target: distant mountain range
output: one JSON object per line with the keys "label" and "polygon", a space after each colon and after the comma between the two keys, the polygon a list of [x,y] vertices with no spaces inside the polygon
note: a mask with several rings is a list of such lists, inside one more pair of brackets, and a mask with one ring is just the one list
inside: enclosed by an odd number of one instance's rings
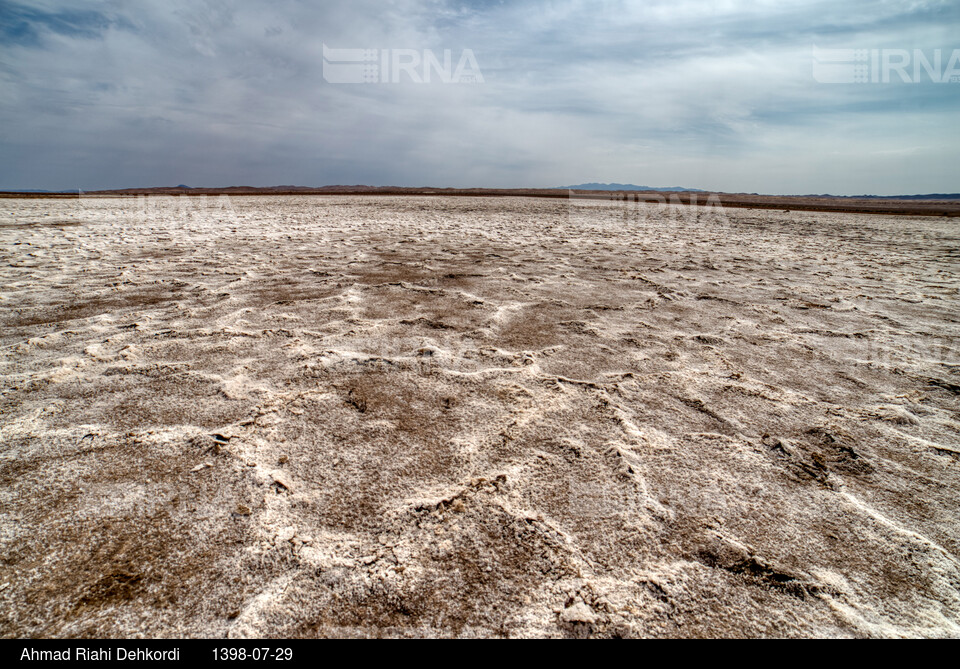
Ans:
{"label": "distant mountain range", "polygon": [[657,187],[643,186],[631,184],[607,183],[587,183],[577,185],[558,187],[562,189],[577,190],[616,191],[657,191],[680,192],[706,192],[701,189],[682,187],[678,186],[668,187]]}
{"label": "distant mountain range", "polygon": [[[712,192],[701,189],[677,186],[669,187],[654,187],[631,184],[609,183],[585,183],[577,185],[558,187],[556,189],[592,191],[649,191],[672,192],[693,192],[697,193]],[[934,193],[930,194],[894,195],[887,196],[875,195],[863,195],[849,196],[825,194],[810,194],[797,197],[882,199],[895,200],[955,200],[960,199],[960,193]],[[777,197],[793,197],[791,196],[773,196]],[[752,193],[749,195],[758,195],[758,193]]]}
{"label": "distant mountain range", "polygon": [[872,195],[852,196],[857,197],[873,199],[887,199],[910,200],[943,200],[960,199],[960,193],[940,194],[933,194],[900,195],[894,196],[880,196]]}
{"label": "distant mountain range", "polygon": [[11,190],[3,190],[3,192],[26,193],[37,193],[41,194],[46,193],[52,194],[71,193],[79,193],[78,189],[64,190],[59,190],[55,191],[53,190],[33,189],[15,189]]}
{"label": "distant mountain range", "polygon": [[[649,191],[684,193],[715,193],[707,190],[679,186],[659,187],[614,183],[585,183],[576,185],[537,189],[526,188],[500,189],[481,188],[407,187],[352,185],[301,186],[287,185],[264,187],[242,186],[218,187],[193,187],[183,184],[175,186],[83,191],[79,190],[7,189],[0,188],[0,192],[8,195],[18,193],[35,196],[83,195],[88,194],[150,195],[171,194],[260,194],[359,193],[380,194],[497,195],[552,193],[559,191],[600,191],[604,192]],[[960,193],[942,193],[899,195],[863,195],[849,196],[825,194],[814,194],[791,196],[750,193],[718,193],[727,198],[784,198],[789,199],[874,200],[953,201],[960,200]]]}

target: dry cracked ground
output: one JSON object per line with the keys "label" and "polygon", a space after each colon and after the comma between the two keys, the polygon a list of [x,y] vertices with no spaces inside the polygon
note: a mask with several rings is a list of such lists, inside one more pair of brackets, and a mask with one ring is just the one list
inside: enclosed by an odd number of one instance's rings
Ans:
{"label": "dry cracked ground", "polygon": [[520,198],[292,197],[184,199],[2,200],[0,208],[0,634],[8,637],[614,636],[960,636],[960,301],[960,230],[948,219],[745,210],[659,209],[655,205]]}

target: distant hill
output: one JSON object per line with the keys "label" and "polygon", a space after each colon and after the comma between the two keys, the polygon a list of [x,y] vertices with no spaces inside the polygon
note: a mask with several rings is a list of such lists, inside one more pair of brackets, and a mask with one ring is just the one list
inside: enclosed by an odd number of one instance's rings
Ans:
{"label": "distant hill", "polygon": [[928,194],[908,195],[886,196],[864,195],[858,197],[873,199],[913,200],[949,200],[960,199],[960,193],[951,193],[949,194]]}
{"label": "distant hill", "polygon": [[78,193],[78,189],[64,190],[55,190],[33,189],[17,189],[19,190],[5,191],[2,192],[6,192],[30,193],[41,194],[53,194],[74,193]]}
{"label": "distant hill", "polygon": [[508,189],[369,186],[365,185],[330,185],[317,187],[286,185],[266,187],[241,186],[221,187],[176,186],[83,191],[79,190],[58,191],[40,190],[0,190],[0,198],[22,197],[39,198],[55,198],[107,196],[199,195],[305,195],[314,194],[347,195],[354,194],[377,195],[433,195],[485,197],[514,196],[557,198],[622,199],[625,191],[636,192],[636,198],[663,201],[655,192],[671,192],[671,200],[677,199],[692,204],[705,193],[719,197],[722,206],[793,209],[815,211],[841,211],[867,213],[909,214],[960,217],[960,193],[943,193],[884,196],[873,195],[839,196],[826,194],[794,196],[715,192],[683,187],[650,187],[631,184],[603,183],[587,183],[573,186],[549,188],[518,188]]}
{"label": "distant hill", "polygon": [[676,186],[670,187],[657,187],[643,186],[631,184],[607,183],[586,183],[584,184],[560,187],[558,188],[573,190],[617,191],[658,191],[681,192],[706,192],[700,189]]}

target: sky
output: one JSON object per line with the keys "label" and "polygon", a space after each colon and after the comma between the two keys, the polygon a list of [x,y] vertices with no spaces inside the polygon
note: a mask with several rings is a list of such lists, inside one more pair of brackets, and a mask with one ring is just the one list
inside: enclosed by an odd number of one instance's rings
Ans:
{"label": "sky", "polygon": [[[592,181],[765,193],[899,194],[960,192],[960,3],[956,0],[904,1],[680,0],[619,2],[478,0],[273,2],[180,0],[36,1],[0,0],[0,189],[95,189],[164,186],[381,185],[457,187],[556,187]],[[351,52],[323,52],[326,48],[375,50],[369,62]]]}

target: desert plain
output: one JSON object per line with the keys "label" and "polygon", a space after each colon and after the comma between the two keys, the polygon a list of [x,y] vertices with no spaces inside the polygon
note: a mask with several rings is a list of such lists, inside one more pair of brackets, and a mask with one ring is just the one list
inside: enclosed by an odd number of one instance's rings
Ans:
{"label": "desert plain", "polygon": [[721,637],[960,637],[960,231],[954,218],[681,206],[552,198],[285,195],[240,197],[0,199],[0,635],[7,637],[314,637],[318,636]]}

